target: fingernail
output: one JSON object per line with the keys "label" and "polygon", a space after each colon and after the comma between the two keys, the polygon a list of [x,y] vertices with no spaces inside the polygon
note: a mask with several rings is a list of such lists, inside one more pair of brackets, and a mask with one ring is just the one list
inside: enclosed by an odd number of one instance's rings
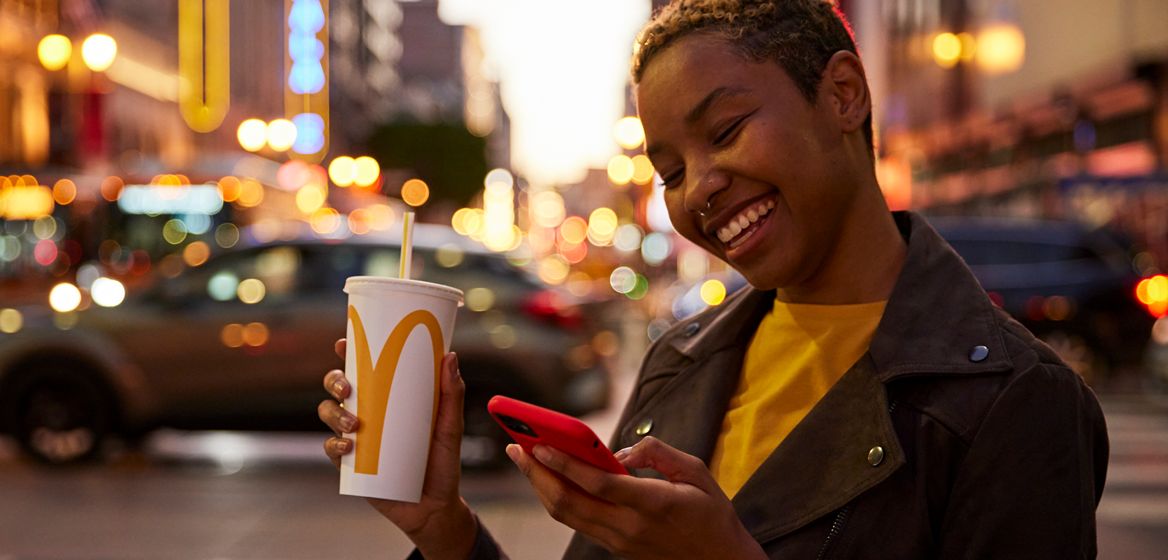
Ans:
{"label": "fingernail", "polygon": [[356,420],[355,418],[349,415],[343,415],[340,422],[342,427],[343,431],[347,432],[351,432],[355,426]]}
{"label": "fingernail", "polygon": [[545,463],[552,459],[552,453],[544,446],[540,445],[533,448],[533,454],[540,462]]}
{"label": "fingernail", "polygon": [[519,453],[519,449],[518,445],[514,444],[509,444],[505,449],[505,451],[508,456],[514,463],[518,464]]}
{"label": "fingernail", "polygon": [[346,439],[343,439],[335,444],[336,450],[343,454],[346,453],[350,450],[352,445],[350,441]]}
{"label": "fingernail", "polygon": [[623,459],[631,453],[632,447],[626,447],[621,449],[614,453],[615,458],[619,460]]}
{"label": "fingernail", "polygon": [[461,379],[461,376],[457,354],[453,354],[451,362],[452,362],[453,375],[455,380]]}
{"label": "fingernail", "polygon": [[344,388],[344,384],[340,381],[338,381],[333,384],[333,388],[334,394],[339,395],[341,394]]}

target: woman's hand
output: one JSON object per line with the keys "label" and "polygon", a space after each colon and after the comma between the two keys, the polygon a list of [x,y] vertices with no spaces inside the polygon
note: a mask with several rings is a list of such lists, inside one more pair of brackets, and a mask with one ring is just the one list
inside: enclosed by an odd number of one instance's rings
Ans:
{"label": "woman's hand", "polygon": [[507,453],[529,479],[544,506],[553,518],[587,535],[615,554],[632,559],[716,558],[759,559],[767,558],[760,546],[749,534],[738,518],[731,504],[700,459],[671,447],[653,437],[647,437],[634,446],[616,454],[626,468],[648,468],[661,473],[668,480],[648,479],[608,473],[546,446],[535,446],[532,457],[515,444],[508,446]]}
{"label": "woman's hand", "polygon": [[[415,503],[366,498],[374,508],[398,527],[411,539],[427,559],[447,558],[466,559],[473,546],[477,528],[475,519],[468,506],[459,494],[460,465],[460,445],[463,428],[463,407],[465,387],[458,370],[457,354],[449,353],[443,358],[437,419],[429,454],[421,502]],[[324,442],[325,453],[339,469],[341,456],[353,451],[353,440],[342,435],[353,433],[357,427],[357,417],[342,408],[341,403],[350,393],[351,389],[342,370],[331,370],[324,377],[325,390],[336,400],[323,400],[318,407],[319,418],[337,434]],[[335,346],[336,353],[344,360],[346,340],[340,339]]]}

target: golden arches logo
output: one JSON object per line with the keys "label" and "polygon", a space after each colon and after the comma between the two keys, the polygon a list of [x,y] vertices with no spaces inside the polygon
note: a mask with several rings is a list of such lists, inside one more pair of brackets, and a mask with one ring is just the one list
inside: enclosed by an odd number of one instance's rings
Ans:
{"label": "golden arches logo", "polygon": [[355,307],[350,305],[348,309],[348,316],[353,328],[357,373],[357,409],[361,421],[356,433],[356,444],[354,473],[377,475],[386,412],[393,381],[405,342],[416,327],[420,325],[427,328],[433,351],[434,377],[433,403],[430,428],[432,434],[437,412],[439,393],[439,379],[444,343],[441,328],[433,314],[423,309],[416,310],[408,314],[393,328],[384,345],[375,365],[371,357],[371,352],[363,324]]}

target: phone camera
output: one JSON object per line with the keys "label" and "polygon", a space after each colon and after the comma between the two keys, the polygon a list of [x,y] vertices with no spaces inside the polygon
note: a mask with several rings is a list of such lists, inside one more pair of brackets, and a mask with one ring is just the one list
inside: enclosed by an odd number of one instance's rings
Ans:
{"label": "phone camera", "polygon": [[526,435],[535,438],[539,437],[537,433],[529,426],[525,423],[515,418],[505,415],[499,414],[498,417],[503,424],[509,429],[514,432]]}

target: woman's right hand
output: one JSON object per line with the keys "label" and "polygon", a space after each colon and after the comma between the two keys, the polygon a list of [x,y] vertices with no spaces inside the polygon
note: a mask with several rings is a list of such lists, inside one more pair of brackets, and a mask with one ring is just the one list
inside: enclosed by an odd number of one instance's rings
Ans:
{"label": "woman's right hand", "polygon": [[[376,510],[402,530],[414,543],[426,558],[449,558],[466,559],[473,546],[477,530],[476,520],[469,507],[459,494],[460,468],[460,445],[463,428],[463,407],[465,386],[459,373],[456,353],[447,353],[443,359],[437,419],[429,454],[421,502],[413,503],[371,498],[366,499]],[[339,469],[341,456],[353,451],[353,440],[343,435],[355,433],[358,418],[343,408],[341,402],[350,395],[351,388],[341,370],[331,370],[324,377],[325,390],[334,398],[322,401],[318,407],[318,416],[337,435],[326,440],[324,444],[325,453]],[[336,354],[344,360],[346,340],[342,338],[335,343]]]}

